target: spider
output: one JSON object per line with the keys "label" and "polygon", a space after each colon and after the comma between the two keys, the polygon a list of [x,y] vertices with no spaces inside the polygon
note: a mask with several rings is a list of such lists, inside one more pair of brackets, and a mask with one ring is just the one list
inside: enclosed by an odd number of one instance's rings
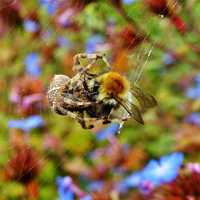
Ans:
{"label": "spider", "polygon": [[[51,109],[58,114],[62,115],[66,115],[75,119],[80,123],[83,128],[88,129],[92,129],[97,121],[101,121],[105,124],[115,121],[120,123],[132,118],[144,125],[144,122],[141,113],[141,108],[149,108],[154,107],[157,103],[154,97],[151,95],[142,91],[139,87],[135,85],[131,87],[130,81],[124,76],[117,72],[113,71],[104,54],[88,54],[82,53],[74,56],[74,64],[73,68],[76,74],[71,78],[65,75],[55,75],[50,85],[48,92],[48,98]],[[139,101],[140,108],[132,102],[134,97]]]}

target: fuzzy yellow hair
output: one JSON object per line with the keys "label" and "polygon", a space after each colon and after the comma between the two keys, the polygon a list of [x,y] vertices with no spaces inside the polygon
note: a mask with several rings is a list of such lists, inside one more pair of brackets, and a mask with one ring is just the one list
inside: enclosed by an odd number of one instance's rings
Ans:
{"label": "fuzzy yellow hair", "polygon": [[126,98],[129,90],[130,88],[130,84],[128,80],[123,76],[116,72],[110,71],[110,72],[103,74],[100,78],[100,99],[102,99],[106,97],[112,97]]}

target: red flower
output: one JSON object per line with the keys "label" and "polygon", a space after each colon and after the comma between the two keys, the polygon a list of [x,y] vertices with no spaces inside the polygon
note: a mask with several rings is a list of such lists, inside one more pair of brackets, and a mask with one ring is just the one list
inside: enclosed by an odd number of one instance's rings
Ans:
{"label": "red flower", "polygon": [[11,91],[11,100],[17,107],[17,111],[21,114],[25,116],[26,116],[39,113],[40,111],[46,107],[46,102],[47,104],[45,97],[43,84],[42,84],[41,80],[38,79],[34,77],[26,76],[19,79],[14,82],[13,87]]}
{"label": "red flower", "polygon": [[27,184],[31,182],[36,178],[39,173],[41,165],[39,157],[37,153],[31,148],[27,146],[20,146],[22,147],[18,149],[16,153],[10,160],[7,165],[5,169],[5,174],[7,179],[12,180],[18,181],[22,183]]}
{"label": "red flower", "polygon": [[93,192],[92,193],[92,199],[95,200],[111,200],[114,198],[111,198],[111,192],[113,187],[113,183],[108,181],[109,182],[105,182],[103,188],[100,189],[100,190]]}
{"label": "red flower", "polygon": [[133,26],[129,25],[124,27],[119,31],[120,32],[114,33],[116,32],[108,33],[109,41],[110,44],[114,51],[115,50],[119,50],[120,53],[123,50],[132,50],[142,42],[144,38],[140,35],[138,34],[136,29]]}
{"label": "red flower", "polygon": [[44,61],[44,63],[50,61],[48,60],[52,60],[54,57],[54,52],[58,46],[58,45],[57,43],[53,43],[51,44],[47,44],[42,47],[42,54]]}
{"label": "red flower", "polygon": [[109,0],[110,3],[116,8],[120,10],[122,9],[122,1],[120,0]]}
{"label": "red flower", "polygon": [[153,195],[152,198],[148,198],[151,200],[191,200],[199,200],[200,198],[200,186],[199,188],[200,182],[200,174],[195,172],[190,173],[186,172],[183,172],[183,173],[179,175],[176,179],[176,180],[171,183],[162,186],[156,190],[155,190]]}
{"label": "red flower", "polygon": [[9,29],[13,27],[22,22],[22,19],[19,12],[20,4],[18,0],[10,1],[12,0],[1,0],[0,3],[0,35],[4,34],[5,32],[9,31]]}
{"label": "red flower", "polygon": [[144,1],[151,11],[155,13],[156,14],[162,15],[166,16],[169,15],[170,11],[168,7],[167,0],[144,0]]}
{"label": "red flower", "polygon": [[187,30],[186,23],[185,25],[184,21],[181,19],[182,18],[177,15],[173,14],[170,19],[171,19],[171,21],[179,32],[181,33],[185,33]]}
{"label": "red flower", "polygon": [[173,6],[177,4],[177,1],[173,0],[174,1],[164,0],[144,0],[145,3],[153,13],[160,15],[162,15],[168,17],[171,22],[180,33],[184,33],[188,30],[187,29],[186,25],[182,18],[177,15],[176,10],[176,5],[175,7]]}
{"label": "red flower", "polygon": [[143,38],[137,34],[137,30],[132,26],[127,26],[123,28],[118,34],[119,41],[121,44],[122,48],[128,49],[132,49],[134,48],[141,43],[144,38]]}

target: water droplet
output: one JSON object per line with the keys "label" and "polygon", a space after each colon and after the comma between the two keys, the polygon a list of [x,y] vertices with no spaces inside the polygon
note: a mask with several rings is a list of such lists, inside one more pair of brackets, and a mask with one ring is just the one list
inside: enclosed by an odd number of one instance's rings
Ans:
{"label": "water droplet", "polygon": [[122,126],[123,128],[124,121],[123,121],[119,123],[119,128],[117,134],[120,134],[121,130]]}

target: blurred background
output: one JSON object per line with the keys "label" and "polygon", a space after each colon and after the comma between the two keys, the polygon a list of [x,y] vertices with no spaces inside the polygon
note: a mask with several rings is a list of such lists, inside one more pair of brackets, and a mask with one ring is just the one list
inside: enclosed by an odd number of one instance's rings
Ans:
{"label": "blurred background", "polygon": [[[44,200],[72,200],[76,199],[87,200],[142,200],[146,199],[163,200],[195,200],[200,199],[200,167],[198,163],[200,159],[200,48],[200,1],[195,0],[30,0],[0,0],[0,129],[0,186],[1,200],[35,199]],[[54,74],[64,74],[73,78],[73,55],[84,52],[89,53],[104,52],[113,69],[127,76],[132,84],[135,76],[139,78],[138,85],[157,99],[158,106],[143,113],[145,125],[141,125],[132,119],[126,122],[118,134],[119,125],[114,123],[104,127],[98,126],[91,130],[84,130],[75,120],[55,114],[50,110],[46,96],[48,86]]]}

